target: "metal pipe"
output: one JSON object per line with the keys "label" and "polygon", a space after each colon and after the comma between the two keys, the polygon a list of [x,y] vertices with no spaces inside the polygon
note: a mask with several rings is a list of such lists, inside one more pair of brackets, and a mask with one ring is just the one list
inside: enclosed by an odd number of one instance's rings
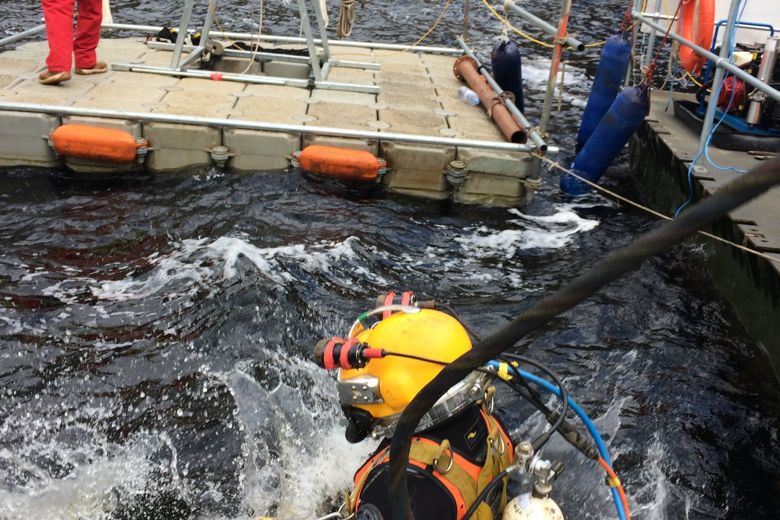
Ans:
{"label": "metal pipe", "polygon": [[[764,82],[772,82],[778,54],[780,50],[780,37],[770,37],[766,42],[757,76],[758,79]],[[758,91],[754,91],[749,97],[751,101],[746,121],[749,125],[755,125],[759,123],[761,119],[761,110],[766,99],[766,95],[762,92]]]}
{"label": "metal pipe", "polygon": [[488,113],[491,120],[496,124],[507,139],[514,143],[525,143],[528,138],[527,132],[510,113],[490,86],[486,85],[478,71],[478,63],[470,57],[464,56],[455,61],[454,72],[457,79],[463,81],[478,95],[482,105]]}
{"label": "metal pipe", "polygon": [[[505,8],[509,8],[531,24],[553,36],[557,36],[558,29],[544,20],[536,16],[532,13],[510,1],[506,1],[504,5]],[[575,50],[581,52],[586,49],[585,44],[573,37],[567,34],[564,39],[568,45]]]}
{"label": "metal pipe", "polygon": [[[323,48],[324,54],[323,60],[326,68],[330,61],[331,55],[327,34],[320,2],[318,1],[313,1],[312,3],[318,27],[320,39],[320,43]],[[323,72],[323,79],[327,81],[328,74],[325,69]],[[311,59],[316,59],[316,53],[315,56]]]}
{"label": "metal pipe", "polygon": [[45,24],[41,24],[17,34],[13,35],[0,39],[0,47],[39,33],[45,31]]}
{"label": "metal pipe", "polygon": [[[671,39],[689,47],[699,54],[714,62],[716,67],[728,70],[733,75],[765,93],[775,100],[780,101],[780,91],[779,91],[764,83],[742,70],[731,62],[726,58],[722,58],[680,36],[671,31],[668,36]],[[655,28],[660,31],[666,32],[667,28],[655,23],[638,13],[634,13],[633,17],[645,24]]]}
{"label": "metal pipe", "polygon": [[[642,68],[647,67],[650,62],[652,58],[655,44],[656,36],[656,29],[651,28],[650,34],[648,38],[648,43],[645,55],[643,59]],[[653,18],[654,22],[658,22],[663,0],[656,0],[655,11]]]}
{"label": "metal pipe", "polygon": [[181,65],[180,64],[182,49],[187,33],[194,3],[194,0],[185,0],[183,8],[182,15],[173,53],[170,66],[171,69],[179,69]]}
{"label": "metal pipe", "polygon": [[[52,105],[0,102],[0,111],[9,111],[52,114],[63,116],[78,116],[129,120],[143,122],[182,124],[220,128],[247,129],[252,130],[363,139],[419,144],[441,147],[453,146],[515,152],[535,152],[535,147],[530,145],[502,142],[395,133],[373,132],[326,127],[283,124],[220,118],[211,118],[144,112],[131,112]],[[547,153],[557,153],[561,150],[556,146],[549,146]]]}
{"label": "metal pipe", "polygon": [[492,76],[491,74],[486,71],[471,49],[462,38],[458,38],[457,40],[465,55],[473,59],[477,64],[482,75],[494,91],[497,97],[501,99],[506,107],[513,116],[517,119],[518,123],[528,131],[529,137],[541,153],[545,153],[548,148],[548,145],[538,132],[532,128],[532,125],[511,99],[501,96],[504,92]]}
{"label": "metal pipe", "polygon": [[[308,56],[274,53],[258,52],[230,49],[224,49],[221,54],[226,57],[249,58],[253,56],[256,60],[265,61],[274,60],[301,63],[308,63]],[[151,41],[146,44],[149,48],[157,50],[172,50],[175,44],[164,42],[157,42]],[[184,45],[181,49],[185,52],[192,52],[200,47],[189,45]]]}
{"label": "metal pipe", "polygon": [[[216,38],[227,38],[235,40],[257,40],[284,43],[296,43],[305,44],[307,39],[303,38],[265,35],[245,33],[218,31],[211,31],[210,35]],[[332,46],[386,50],[409,50],[409,45],[343,40],[330,41]],[[161,31],[163,27],[159,26],[124,24],[102,24],[102,29],[125,30],[153,34]],[[416,46],[413,50],[417,52],[453,55],[460,55],[462,50],[449,47],[425,46]],[[320,39],[314,38],[315,44],[321,44]]]}
{"label": "metal pipe", "polygon": [[462,36],[467,42],[469,39],[470,14],[470,0],[463,0],[463,21]]}
{"label": "metal pipe", "polygon": [[[707,145],[707,141],[712,130],[720,91],[724,80],[725,72],[723,68],[719,66],[716,71],[714,77],[710,97],[704,119],[697,156],[701,156],[704,152]],[[738,15],[740,0],[732,0],[731,3],[728,18],[727,29],[722,42],[719,59],[724,60],[730,60],[731,51],[735,34],[734,28]]]}
{"label": "metal pipe", "polygon": [[572,0],[562,0],[562,5],[557,34],[555,40],[555,46],[553,51],[545,98],[540,119],[539,132],[544,136],[551,114],[554,91],[557,80],[563,46],[567,32],[568,21],[571,11]]}
{"label": "metal pipe", "polygon": [[653,19],[663,20],[667,20],[671,21],[677,19],[672,15],[668,15],[661,13],[657,11],[655,12],[650,12],[644,11],[640,13],[643,15],[648,16],[652,16]]}
{"label": "metal pipe", "polygon": [[[158,74],[176,77],[187,77],[209,79],[213,79],[215,74],[219,74],[219,79],[223,81],[232,81],[256,84],[262,84],[283,85],[304,88],[308,88],[312,86],[308,79],[300,79],[232,73],[223,73],[206,70],[173,70],[163,67],[129,63],[113,63],[112,70]],[[328,81],[316,81],[312,84],[315,88],[376,94],[380,93],[380,87],[375,85],[354,84]]]}
{"label": "metal pipe", "polygon": [[316,81],[323,81],[323,78],[316,46],[312,32],[308,11],[305,0],[298,0],[299,11],[301,22],[302,31],[304,32],[309,53],[309,63],[312,69],[312,72]]}

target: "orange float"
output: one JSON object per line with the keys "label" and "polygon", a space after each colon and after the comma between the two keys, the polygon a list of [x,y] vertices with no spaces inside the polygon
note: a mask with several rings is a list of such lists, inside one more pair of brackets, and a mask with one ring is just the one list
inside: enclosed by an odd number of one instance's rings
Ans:
{"label": "orange float", "polygon": [[301,169],[307,172],[333,177],[344,180],[363,181],[376,181],[380,175],[385,173],[387,167],[385,161],[366,151],[319,145],[311,145],[293,154],[293,158],[297,161]]}
{"label": "orange float", "polygon": [[74,124],[67,124],[59,127],[50,134],[49,138],[53,148],[59,155],[70,158],[75,158],[114,163],[127,163],[135,161],[139,150],[146,147],[148,143],[144,139],[139,140],[126,131]]}
{"label": "orange float", "polygon": [[[678,24],[680,35],[687,40],[691,41],[697,45],[709,50],[712,43],[715,19],[715,0],[683,0]],[[694,76],[698,74],[708,59],[697,54],[691,47],[681,44],[679,51],[680,61],[684,69]]]}

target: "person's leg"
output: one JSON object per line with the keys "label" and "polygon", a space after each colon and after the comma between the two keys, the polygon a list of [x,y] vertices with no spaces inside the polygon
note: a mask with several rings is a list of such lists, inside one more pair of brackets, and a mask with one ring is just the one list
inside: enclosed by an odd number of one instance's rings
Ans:
{"label": "person's leg", "polygon": [[46,62],[49,72],[69,72],[72,64],[73,42],[73,17],[75,0],[42,0],[48,42],[50,51]]}
{"label": "person's leg", "polygon": [[77,74],[81,68],[81,72],[94,70],[98,68],[105,69],[105,64],[101,67],[96,67],[97,62],[96,49],[99,43],[100,31],[102,20],[102,0],[78,0],[78,5],[76,31],[74,46],[75,63]]}

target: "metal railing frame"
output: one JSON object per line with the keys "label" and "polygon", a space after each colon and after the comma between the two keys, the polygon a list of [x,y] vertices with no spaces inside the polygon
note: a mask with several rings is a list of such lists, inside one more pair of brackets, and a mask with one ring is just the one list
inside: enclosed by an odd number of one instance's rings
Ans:
{"label": "metal railing frame", "polygon": [[[420,135],[389,132],[356,130],[295,124],[284,124],[223,118],[215,118],[158,113],[86,108],[60,105],[43,105],[28,103],[20,103],[0,101],[0,111],[9,111],[48,114],[57,114],[61,116],[74,116],[129,120],[144,123],[162,123],[185,124],[225,129],[243,129],[309,135],[317,135],[426,145],[440,147],[460,147],[511,152],[524,152],[531,153],[537,151],[536,144],[520,144],[505,142]],[[548,146],[546,152],[551,155],[560,151],[558,146]]]}
{"label": "metal railing frame", "polygon": [[[328,75],[332,67],[343,67],[374,69],[378,68],[378,63],[336,60],[331,60],[331,53],[320,3],[316,1],[306,0],[297,0],[302,30],[305,37],[301,41],[306,43],[308,54],[304,62],[311,68],[312,80],[289,80],[284,83],[289,86],[310,87],[335,90],[362,92],[375,94],[379,92],[379,87],[375,85],[346,83],[329,81]],[[201,28],[201,36],[199,44],[194,46],[185,45],[193,10],[196,0],[184,0],[181,18],[170,64],[168,67],[141,65],[133,63],[114,63],[111,67],[115,70],[189,77],[201,77],[201,71],[188,70],[188,67],[203,57],[211,36],[219,35],[211,29],[216,21],[217,0],[209,0],[205,20]],[[252,74],[223,74],[222,79],[229,81],[243,81],[262,84],[278,84],[278,79]],[[311,22],[310,6],[313,12],[319,37],[315,39],[315,33]],[[275,58],[281,61],[296,61],[300,63],[299,56],[289,59],[280,54]],[[257,56],[257,51],[247,55],[254,60]],[[182,56],[186,49],[191,49],[186,58]],[[102,27],[115,26],[119,24],[107,24]],[[263,56],[260,60],[267,60],[268,56]],[[318,46],[322,49],[321,55]]]}
{"label": "metal railing frame", "polygon": [[13,35],[4,38],[0,38],[0,48],[6,45],[23,39],[27,37],[32,36],[45,31],[45,24],[42,24]]}
{"label": "metal railing frame", "polygon": [[[674,31],[670,31],[668,38],[689,47],[695,52],[711,61],[716,68],[712,86],[712,92],[720,91],[726,71],[769,96],[780,103],[780,92],[742,70],[729,59],[729,50],[731,46],[731,40],[737,20],[740,0],[731,0],[724,39],[721,48],[720,55],[716,55],[708,50],[682,37]],[[710,96],[702,128],[697,156],[703,155],[709,135],[712,131],[717,107],[717,96]],[[668,28],[662,26],[642,12],[643,0],[634,0],[633,19],[651,28],[651,42],[655,37],[655,30],[665,34]],[[651,15],[654,19],[661,17],[657,12]]]}

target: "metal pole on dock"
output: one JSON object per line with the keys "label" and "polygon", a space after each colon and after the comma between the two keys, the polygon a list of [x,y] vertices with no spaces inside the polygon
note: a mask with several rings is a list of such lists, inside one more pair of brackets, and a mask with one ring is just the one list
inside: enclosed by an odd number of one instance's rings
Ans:
{"label": "metal pole on dock", "polygon": [[[650,62],[653,55],[656,37],[656,29],[651,27],[647,46],[645,55],[642,64],[642,68],[646,67]],[[662,4],[663,0],[656,0],[655,9],[653,16],[653,21],[658,22],[659,20],[660,9],[662,8]]]}
{"label": "metal pole on dock", "polygon": [[[720,90],[724,80],[725,72],[723,68],[719,66],[715,73],[711,89],[710,97],[701,132],[698,152],[698,156],[704,153],[708,138],[713,128],[713,124]],[[726,30],[721,44],[720,57],[721,60],[729,60],[732,46],[734,42],[732,40],[735,35],[734,29],[737,21],[738,11],[740,0],[732,0],[729,12]]]}
{"label": "metal pole on dock", "polygon": [[[305,38],[267,35],[259,35],[255,33],[244,33],[224,31],[211,31],[210,35],[216,38],[228,38],[234,40],[256,41],[255,40],[286,44],[304,44],[308,42]],[[330,45],[342,47],[365,48],[384,50],[408,50],[409,44],[396,44],[342,40]],[[140,25],[113,23],[101,25],[103,29],[136,31],[147,34],[154,34],[160,32],[163,28],[162,26]],[[427,46],[415,46],[414,51],[418,52],[451,55],[461,55],[461,49],[449,47]],[[318,38],[314,38],[314,43],[319,45],[322,41]]]}
{"label": "metal pole on dock", "polygon": [[463,0],[463,23],[462,36],[465,41],[469,40],[470,11],[470,0]]}
{"label": "metal pole on dock", "polygon": [[[523,8],[520,7],[512,2],[506,2],[504,6],[515,12],[528,22],[551,35],[556,36],[558,33],[558,29],[552,25]],[[586,47],[581,41],[567,34],[565,36],[565,40],[568,45],[577,51],[584,51]]]}
{"label": "metal pole on dock", "polygon": [[[148,112],[136,112],[76,107],[60,105],[46,105],[0,101],[0,111],[7,111],[52,114],[63,116],[78,116],[128,120],[142,122],[152,122],[253,130],[308,135],[317,135],[418,144],[440,147],[448,146],[531,153],[538,150],[536,145],[505,142],[467,139],[385,132],[354,130],[331,127],[321,127],[305,125],[283,124],[235,119],[201,117]],[[557,153],[561,150],[556,146],[547,146],[547,153],[552,154]]]}
{"label": "metal pole on dock", "polygon": [[565,40],[572,2],[571,0],[563,0],[555,42],[545,98],[539,128],[540,134],[545,135],[551,112],[555,85],[557,80],[563,47]]}
{"label": "metal pole on dock", "polygon": [[1,47],[7,44],[12,43],[25,38],[39,33],[45,31],[45,24],[41,24],[30,29],[24,31],[20,33],[13,35],[0,39],[0,47]]}

